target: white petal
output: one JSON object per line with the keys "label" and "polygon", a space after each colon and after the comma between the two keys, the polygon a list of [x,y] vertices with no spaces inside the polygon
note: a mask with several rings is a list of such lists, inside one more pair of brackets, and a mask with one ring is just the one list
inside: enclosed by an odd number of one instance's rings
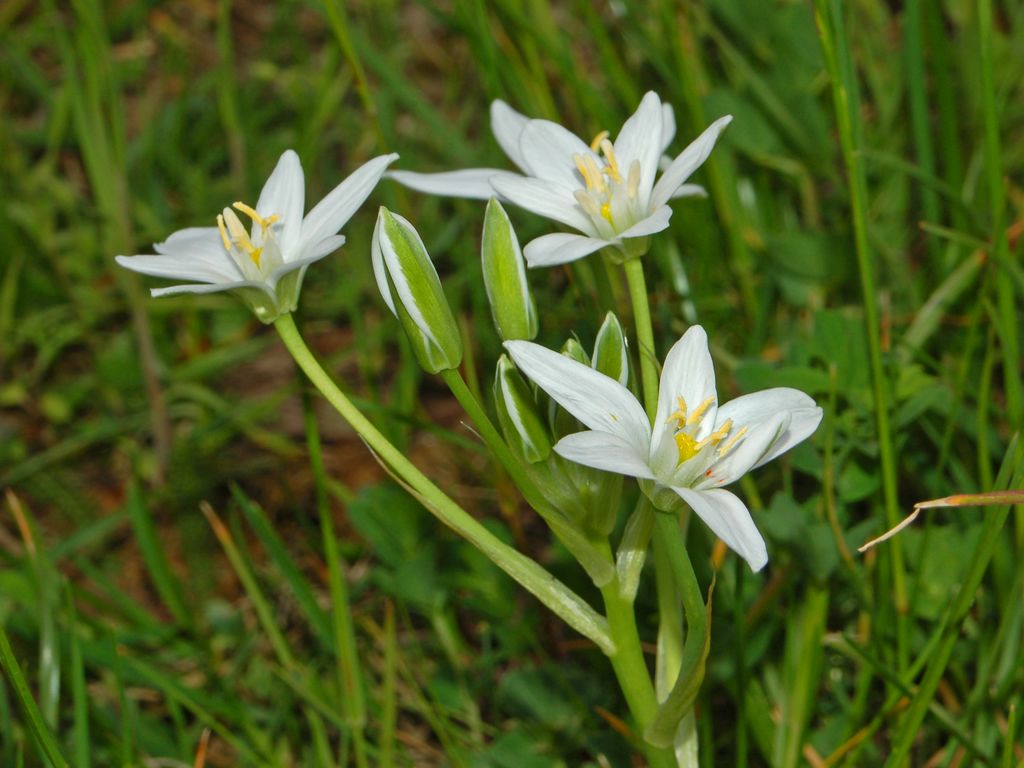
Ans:
{"label": "white petal", "polygon": [[537,178],[555,182],[572,190],[582,188],[583,182],[578,173],[573,158],[575,154],[590,155],[594,154],[588,145],[561,125],[547,120],[530,120],[522,130],[519,140],[519,148],[529,174]]}
{"label": "white petal", "polygon": [[715,121],[704,132],[679,154],[658,181],[653,190],[650,202],[651,207],[663,205],[670,199],[672,195],[707,158],[712,150],[720,134],[733,118],[726,116]]}
{"label": "white petal", "polygon": [[324,258],[332,253],[345,242],[345,237],[338,235],[320,241],[317,247],[306,253],[301,258],[286,262],[270,273],[267,277],[267,284],[274,286],[283,275],[309,265]]}
{"label": "white petal", "polygon": [[728,491],[720,489],[705,491],[699,491],[687,488],[672,488],[675,492],[689,504],[694,511],[722,541],[747,561],[753,571],[760,571],[768,561],[765,542],[755,525],[745,504],[737,497]]}
{"label": "white petal", "polygon": [[519,149],[519,139],[521,133],[530,119],[515,110],[502,100],[494,100],[491,105],[490,109],[491,129],[499,145],[516,166],[525,171],[526,170],[522,155]]}
{"label": "white petal", "polygon": [[720,407],[716,420],[720,424],[731,417],[735,425],[753,428],[777,413],[787,413],[790,418],[788,426],[751,468],[755,468],[764,464],[788,450],[811,435],[820,423],[823,413],[811,397],[796,389],[781,387],[753,393],[739,397]]}
{"label": "white petal", "polygon": [[382,226],[382,218],[379,214],[373,230],[371,242],[371,262],[374,275],[380,294],[393,315],[397,317],[397,313],[387,276],[383,255],[380,243],[380,230]]}
{"label": "white petal", "polygon": [[396,153],[376,157],[364,164],[338,185],[309,212],[303,221],[299,246],[292,254],[286,254],[286,258],[299,258],[307,248],[315,248],[319,242],[338,233],[373,190],[389,164],[399,157]]}
{"label": "white petal", "polygon": [[223,253],[223,247],[220,233],[218,227],[213,226],[209,227],[193,227],[175,231],[164,242],[153,245],[157,253],[167,253],[196,248],[205,250],[218,249]]}
{"label": "white petal", "polygon": [[661,153],[665,153],[675,136],[676,130],[676,123],[672,106],[667,103],[663,103],[661,109],[662,114]]}
{"label": "white petal", "polygon": [[646,218],[636,223],[618,235],[623,239],[634,237],[642,237],[662,231],[668,227],[672,212],[669,207],[663,205]]}
{"label": "white petal", "polygon": [[663,118],[660,99],[655,93],[649,91],[645,95],[636,111],[624,124],[614,143],[614,154],[623,174],[627,172],[633,160],[640,160],[640,182],[638,195],[641,207],[646,208],[648,203],[650,191],[654,183],[658,162],[663,150],[662,134]]}
{"label": "white petal", "polygon": [[566,459],[589,467],[640,478],[653,479],[651,471],[647,465],[645,452],[637,453],[632,444],[617,435],[605,432],[589,431],[572,434],[563,438],[554,446],[554,450]]}
{"label": "white petal", "polygon": [[501,177],[492,179],[492,184],[496,192],[510,202],[536,214],[553,220],[588,234],[595,234],[592,222],[579,208],[570,190],[564,187],[539,179],[524,177],[509,178]]}
{"label": "white petal", "polygon": [[232,257],[225,251],[219,230],[215,227],[196,227],[176,231],[161,243],[154,244],[155,253],[182,259],[189,262],[202,261],[218,272],[222,272],[231,279],[238,279],[242,277],[242,273]]}
{"label": "white petal", "polygon": [[282,154],[275,168],[264,185],[255,208],[260,215],[267,217],[275,214],[281,217],[280,242],[283,257],[287,260],[288,254],[297,247],[302,225],[305,200],[304,176],[298,155],[289,149]]}
{"label": "white petal", "polygon": [[[789,412],[782,411],[773,414],[755,424],[739,422],[734,422],[734,427],[722,442],[725,446],[745,426],[746,430],[732,449],[722,458],[706,469],[706,475],[693,485],[698,488],[709,488],[727,485],[737,480],[757,465],[771,448],[782,437],[790,422]],[[720,415],[723,409],[719,409]]]}
{"label": "white petal", "polygon": [[266,283],[258,281],[236,281],[228,283],[220,283],[213,285],[204,284],[198,285],[180,285],[151,289],[151,297],[157,297],[184,293],[205,294],[228,291],[245,288],[260,290],[265,292],[276,299],[273,292]]}
{"label": "white petal", "polygon": [[691,413],[707,399],[712,397],[712,403],[705,413],[701,423],[702,427],[696,436],[700,440],[713,430],[717,401],[713,363],[708,349],[707,334],[701,326],[695,325],[688,329],[673,346],[666,357],[660,380],[658,409],[654,427],[653,445],[659,446],[669,418],[679,407],[678,398],[684,398],[687,409]]}
{"label": "white petal", "polygon": [[617,381],[565,356],[534,343],[523,341],[507,341],[504,345],[519,369],[567,411],[590,429],[615,435],[632,447],[633,454],[645,457],[649,451],[650,437],[650,425],[644,410],[632,393]]}
{"label": "white petal", "polygon": [[390,171],[385,176],[413,190],[436,195],[485,200],[495,196],[495,192],[491,184],[491,177],[505,177],[520,178],[519,174],[497,169],[485,168],[476,168],[438,173],[421,173],[406,171]]}
{"label": "white petal", "polygon": [[302,258],[292,260],[284,265],[289,268],[284,271],[290,271],[294,269],[296,265],[303,264],[307,265],[316,261],[334,252],[343,246],[347,238],[343,235],[335,235],[326,238],[314,245],[303,254]]}
{"label": "white petal", "polygon": [[524,256],[529,267],[551,266],[570,262],[588,255],[609,244],[607,241],[569,233],[555,233],[536,238],[524,247]]}
{"label": "white petal", "polygon": [[[190,257],[185,254],[162,254],[156,255],[115,256],[116,262],[123,267],[142,274],[163,278],[201,281],[208,283],[223,283],[237,281],[241,276],[237,269],[230,272],[226,263],[222,269],[201,258]],[[225,254],[225,261],[229,260]]]}
{"label": "white petal", "polygon": [[671,198],[674,199],[689,197],[702,197],[706,198],[708,194],[706,190],[703,186],[695,184],[684,184],[671,194]]}

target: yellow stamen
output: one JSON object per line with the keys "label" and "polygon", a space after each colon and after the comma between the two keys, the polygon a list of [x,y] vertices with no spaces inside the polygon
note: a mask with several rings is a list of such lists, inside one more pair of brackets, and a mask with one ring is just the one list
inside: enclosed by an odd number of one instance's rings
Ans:
{"label": "yellow stamen", "polygon": [[691,426],[699,421],[704,415],[710,406],[715,401],[713,396],[705,399],[689,416],[686,420],[686,425]]}
{"label": "yellow stamen", "polygon": [[609,203],[604,203],[601,207],[600,213],[603,218],[611,224],[613,224],[611,212],[611,207]]}
{"label": "yellow stamen", "polygon": [[720,447],[719,454],[722,458],[731,451],[745,434],[748,429],[745,425],[736,434]]}
{"label": "yellow stamen", "polygon": [[588,189],[592,189],[602,194],[606,193],[607,187],[602,172],[593,156],[586,156],[584,161],[588,169]]}
{"label": "yellow stamen", "polygon": [[276,222],[282,218],[277,214],[273,214],[267,217],[263,217],[254,209],[250,206],[240,201],[234,203],[233,207],[238,210],[247,215],[251,220],[259,225],[264,233]]}
{"label": "yellow stamen", "polygon": [[[232,210],[225,208],[222,216],[218,216],[218,223],[222,228],[222,238],[230,236],[230,245],[226,243],[225,247],[229,250],[231,245],[246,253],[258,267],[259,266],[262,249],[254,246],[244,226]],[[223,231],[226,225],[226,233]]]}
{"label": "yellow stamen", "polygon": [[677,421],[680,427],[684,426],[686,422],[687,412],[687,408],[685,400],[681,395],[677,399],[678,409],[667,418],[667,422]]}
{"label": "yellow stamen", "polygon": [[593,197],[587,192],[583,190],[575,190],[574,197],[587,214],[594,216],[600,215],[600,206]]}
{"label": "yellow stamen", "polygon": [[596,153],[602,142],[606,140],[609,135],[609,131],[605,130],[597,134],[594,138],[590,144],[590,149]]}
{"label": "yellow stamen", "polygon": [[615,183],[621,183],[622,179],[614,153],[614,149],[612,143],[605,137],[600,143],[600,147],[606,158],[607,164],[604,170],[611,178]]}
{"label": "yellow stamen", "polygon": [[640,164],[638,160],[634,160],[630,165],[627,180],[627,193],[630,199],[636,198],[640,181]]}
{"label": "yellow stamen", "polygon": [[218,214],[216,218],[218,227],[225,250],[229,252],[232,250],[232,244],[226,229],[223,215]]}
{"label": "yellow stamen", "polygon": [[716,444],[718,443],[727,436],[732,427],[732,420],[728,419],[720,428],[698,443],[695,449],[698,451],[709,444]]}

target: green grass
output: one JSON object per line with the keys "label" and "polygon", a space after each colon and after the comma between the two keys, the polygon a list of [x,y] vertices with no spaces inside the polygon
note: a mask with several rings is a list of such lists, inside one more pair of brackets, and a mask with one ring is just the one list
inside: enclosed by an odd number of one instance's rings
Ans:
{"label": "green grass", "polygon": [[[278,339],[227,296],[149,299],[152,284],[114,266],[114,253],[143,253],[176,228],[208,225],[227,202],[251,199],[285,147],[300,152],[313,201],[373,154],[396,150],[405,169],[507,166],[488,129],[487,104],[501,97],[526,114],[557,119],[584,137],[619,126],[649,88],[676,107],[676,152],[711,120],[730,111],[736,118],[699,178],[710,198],[681,202],[644,262],[659,352],[696,320],[709,330],[723,397],[777,384],[804,388],[827,411],[815,439],[741,484],[773,559],[755,576],[732,556],[713,562],[707,532],[691,525],[688,542],[703,591],[716,576],[711,650],[696,713],[704,766],[1024,765],[1019,711],[1024,674],[1024,510],[992,507],[932,510],[913,527],[864,556],[855,550],[927,498],[1021,486],[1022,457],[1012,438],[1024,417],[1020,363],[1024,130],[1024,2],[936,2],[715,0],[690,6],[669,0],[377,2],[12,3],[0,9],[0,485],[7,489],[0,528],[0,766],[193,764],[207,729],[206,766],[630,766],[626,710],[606,660],[404,495],[300,377]],[[498,349],[478,271],[483,205],[417,195],[385,181],[346,229],[347,246],[308,274],[299,321],[309,342],[373,421],[458,501],[589,599],[597,591],[525,506],[439,379],[421,373],[372,282],[368,242],[378,203],[408,217],[419,229],[468,334],[468,389],[488,393]],[[593,260],[529,275],[541,312],[541,341],[555,347],[573,332],[589,347],[608,308],[627,316],[627,286]],[[653,644],[657,606],[652,568],[639,586],[640,633]],[[522,242],[554,228],[509,208]]]}

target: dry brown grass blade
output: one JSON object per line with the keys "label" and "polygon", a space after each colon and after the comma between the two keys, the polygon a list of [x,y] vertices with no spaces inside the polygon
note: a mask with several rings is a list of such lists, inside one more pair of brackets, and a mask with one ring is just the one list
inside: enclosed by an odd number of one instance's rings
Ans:
{"label": "dry brown grass blade", "polygon": [[936,499],[919,502],[914,505],[914,511],[898,524],[880,536],[867,542],[857,549],[862,554],[877,545],[891,538],[910,525],[916,520],[922,510],[936,508],[1014,504],[1024,503],[1024,490],[1005,490],[1003,491],[991,491],[974,494],[956,494]]}

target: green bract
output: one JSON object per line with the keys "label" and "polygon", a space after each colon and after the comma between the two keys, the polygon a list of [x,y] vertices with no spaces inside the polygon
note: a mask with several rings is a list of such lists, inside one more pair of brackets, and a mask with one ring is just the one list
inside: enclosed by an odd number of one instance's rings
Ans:
{"label": "green bract", "polygon": [[462,343],[456,322],[444,294],[435,268],[417,232],[407,220],[381,207],[373,234],[371,250],[374,274],[381,294],[392,313],[400,320],[421,365],[430,373],[457,368],[462,358]]}
{"label": "green bract", "polygon": [[486,209],[481,248],[481,258],[484,283],[495,325],[503,340],[523,339],[531,340],[536,337],[538,330],[536,307],[528,286],[521,249],[512,225],[504,209],[496,199],[490,199]]}

